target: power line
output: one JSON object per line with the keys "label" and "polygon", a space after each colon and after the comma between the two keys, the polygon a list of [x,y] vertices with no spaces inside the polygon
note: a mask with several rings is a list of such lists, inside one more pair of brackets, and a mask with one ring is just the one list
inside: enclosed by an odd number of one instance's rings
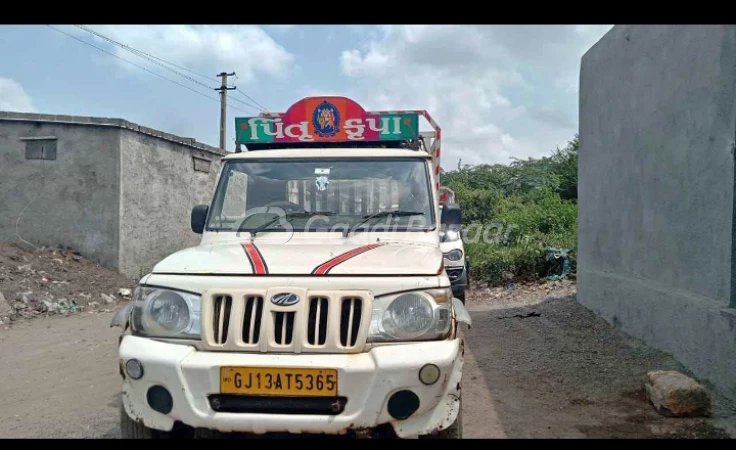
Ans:
{"label": "power line", "polygon": [[[130,64],[145,71],[193,92],[216,102],[220,103],[220,100],[217,99],[180,83],[148,69],[131,61],[117,55],[104,49],[76,37],[70,34],[56,28],[50,25],[46,25],[50,28],[54,30],[78,41],[84,44],[92,47],[107,54],[117,58]],[[231,105],[228,106],[232,108],[248,114],[249,112]]]}
{"label": "power line", "polygon": [[106,37],[99,33],[83,25],[74,25],[77,27],[84,30],[89,32],[101,38],[135,52],[155,59],[193,74],[198,76],[209,81],[213,80],[218,81],[216,77],[210,77],[206,76],[187,68],[163,59],[142,51],[138,50],[114,40],[113,38]]}
{"label": "power line", "polygon": [[[241,90],[238,89],[236,92],[240,92],[239,93],[247,98],[257,105],[263,111],[267,111],[267,108],[266,108],[251,97]],[[235,75],[236,80],[238,79],[237,75]]]}
{"label": "power line", "polygon": [[[232,100],[237,101],[250,107],[260,111],[266,111],[264,108],[256,106],[248,102],[246,102],[235,97],[230,97]],[[234,86],[230,89],[234,89],[236,92],[240,92],[242,93],[236,86]]]}
{"label": "power line", "polygon": [[[112,44],[122,48],[157,65],[201,86],[216,90],[220,88],[213,88],[187,75],[173,69],[165,64],[178,68],[196,75],[204,79],[210,80],[210,77],[198,73],[191,70],[150,54],[134,48],[99,33],[83,25],[73,25],[76,27],[92,34]],[[247,106],[258,110],[265,111],[266,109],[252,98],[241,91],[240,92],[247,98],[251,100],[254,104],[232,97],[230,98]]]}
{"label": "power line", "polygon": [[[172,63],[139,50],[138,50],[99,33],[82,25],[74,25],[74,26],[95,36],[132,53],[157,65],[201,86],[212,89],[211,85],[206,85],[198,80],[169,67],[165,64],[181,68],[183,70],[189,71],[188,69],[176,65]],[[191,71],[200,77],[204,77]]]}

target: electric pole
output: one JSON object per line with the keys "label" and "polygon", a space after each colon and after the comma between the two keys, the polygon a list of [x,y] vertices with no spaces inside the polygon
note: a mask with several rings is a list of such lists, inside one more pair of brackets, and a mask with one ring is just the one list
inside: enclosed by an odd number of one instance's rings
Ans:
{"label": "electric pole", "polygon": [[227,91],[236,89],[236,86],[228,87],[227,84],[228,77],[235,76],[235,72],[229,73],[230,74],[223,72],[217,75],[221,78],[221,87],[213,90],[219,91],[221,103],[220,124],[220,149],[225,151],[226,133],[226,123]]}

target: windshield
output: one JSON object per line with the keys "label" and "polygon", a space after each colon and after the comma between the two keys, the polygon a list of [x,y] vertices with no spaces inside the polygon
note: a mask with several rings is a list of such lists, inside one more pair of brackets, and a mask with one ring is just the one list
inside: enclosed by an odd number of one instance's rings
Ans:
{"label": "windshield", "polygon": [[209,217],[207,229],[211,231],[283,231],[289,228],[294,231],[343,231],[357,227],[361,230],[380,231],[412,231],[435,229],[435,221],[428,164],[425,159],[415,158],[392,159],[342,158],[344,159],[268,160],[230,161],[226,162]]}

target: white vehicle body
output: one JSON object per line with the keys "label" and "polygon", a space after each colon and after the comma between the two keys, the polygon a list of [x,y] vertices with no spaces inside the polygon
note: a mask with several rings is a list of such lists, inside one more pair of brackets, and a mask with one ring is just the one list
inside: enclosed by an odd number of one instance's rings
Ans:
{"label": "white vehicle body", "polygon": [[[463,232],[458,226],[457,228],[445,230],[440,232],[440,248],[444,256],[444,264],[447,272],[450,279],[454,296],[465,302],[465,291],[469,285],[469,266],[463,240]],[[456,195],[452,190],[444,186],[440,187],[441,203],[456,203]]]}
{"label": "white vehicle body", "polygon": [[453,237],[444,239],[452,239],[450,240],[442,240],[440,243],[440,248],[443,254],[445,267],[449,269],[452,268],[465,268],[466,257],[463,242],[459,235],[457,238]]}
{"label": "white vehicle body", "polygon": [[[119,351],[124,413],[135,423],[148,430],[173,431],[178,425],[221,432],[358,434],[389,428],[400,438],[428,435],[450,428],[460,416],[463,345],[457,324],[471,321],[461,302],[452,296],[439,242],[440,211],[437,189],[427,189],[433,226],[419,231],[372,230],[350,233],[294,230],[288,234],[272,230],[239,232],[211,227],[218,194],[210,207],[200,245],[174,253],[155,266],[140,282],[135,304],[119,313],[112,323],[131,330],[121,337]],[[421,161],[432,187],[437,185],[432,154],[408,149],[305,149],[240,152],[225,157],[220,182],[233,176],[228,167],[250,168],[276,161],[335,162],[350,166],[349,160],[371,158],[380,162]],[[425,333],[415,338],[396,338],[390,327],[405,319],[385,319],[399,298],[404,302],[416,301],[431,307]],[[173,311],[184,303],[188,314],[183,323]],[[173,334],[160,323],[182,323]]]}
{"label": "white vehicle body", "polygon": [[[444,264],[446,268],[460,268],[465,267],[465,253],[462,239],[458,237],[451,240],[441,241],[440,246],[444,259]],[[451,255],[452,250],[459,250]]]}

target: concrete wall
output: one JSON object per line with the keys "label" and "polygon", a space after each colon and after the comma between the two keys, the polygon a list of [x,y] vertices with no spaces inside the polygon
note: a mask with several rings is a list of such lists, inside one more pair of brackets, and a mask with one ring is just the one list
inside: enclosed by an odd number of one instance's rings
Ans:
{"label": "concrete wall", "polygon": [[[21,238],[37,246],[68,247],[101,264],[135,278],[168,254],[198,243],[200,236],[190,232],[190,210],[195,204],[208,203],[214,190],[223,152],[216,148],[119,119],[0,112],[0,241],[20,242],[14,225],[20,215],[19,229]],[[27,138],[51,137],[56,139],[57,153],[55,160],[26,159]]]}
{"label": "concrete wall", "polygon": [[[64,246],[73,248],[104,266],[116,267],[118,259],[118,220],[119,130],[115,128],[62,123],[33,121],[40,115],[28,114],[12,114],[0,112],[0,241],[17,242],[16,222],[20,216],[18,226],[20,237],[37,246]],[[26,142],[22,139],[31,137],[55,137],[57,141],[57,160],[25,160]]]}
{"label": "concrete wall", "polygon": [[579,219],[578,294],[580,301],[625,331],[673,354],[699,376],[713,382],[725,394],[736,399],[736,316],[733,306],[734,228],[734,142],[736,135],[736,26],[661,26],[616,26],[582,57],[580,92]]}
{"label": "concrete wall", "polygon": [[[126,130],[122,133],[121,156],[121,176],[122,184],[120,208],[121,226],[121,247],[120,272],[135,277],[148,272],[157,262],[173,252],[198,244],[202,236],[191,232],[190,217],[192,206],[199,204],[210,204],[220,167],[220,155],[209,151],[195,149],[148,135]],[[198,157],[197,168],[202,169],[207,166],[206,160],[211,161],[208,172],[195,171],[193,157]]]}

